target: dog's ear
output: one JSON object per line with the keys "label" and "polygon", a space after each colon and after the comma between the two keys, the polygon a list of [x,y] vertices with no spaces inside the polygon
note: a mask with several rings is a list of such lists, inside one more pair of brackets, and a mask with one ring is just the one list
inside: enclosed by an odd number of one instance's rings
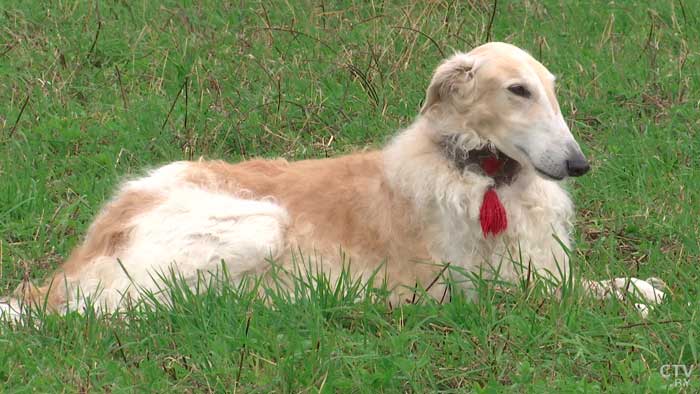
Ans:
{"label": "dog's ear", "polygon": [[453,99],[462,102],[470,96],[473,89],[474,82],[475,62],[474,57],[463,53],[458,53],[442,62],[436,70],[427,91],[425,101],[419,113],[426,114],[430,108],[437,104]]}

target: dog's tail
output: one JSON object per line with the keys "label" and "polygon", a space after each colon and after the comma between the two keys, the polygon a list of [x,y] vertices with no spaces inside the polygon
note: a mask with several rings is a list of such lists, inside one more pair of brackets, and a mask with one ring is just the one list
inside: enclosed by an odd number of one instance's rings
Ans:
{"label": "dog's tail", "polygon": [[10,296],[6,297],[0,297],[0,319],[11,320],[16,321],[29,314],[33,311],[58,312],[61,306],[65,304],[65,291],[61,291],[64,287],[60,283],[56,283],[56,279],[62,276],[57,273],[53,275],[51,280],[46,284],[42,286],[36,286],[26,279],[20,284]]}

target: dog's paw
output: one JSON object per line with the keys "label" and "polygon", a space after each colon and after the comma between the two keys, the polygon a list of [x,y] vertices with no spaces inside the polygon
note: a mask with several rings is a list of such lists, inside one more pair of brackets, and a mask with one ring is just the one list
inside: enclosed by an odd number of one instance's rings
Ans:
{"label": "dog's paw", "polygon": [[650,284],[656,289],[660,291],[665,292],[667,291],[667,286],[665,282],[662,279],[654,277],[650,277],[646,279],[646,282]]}
{"label": "dog's paw", "polygon": [[665,291],[667,287],[665,283],[661,279],[652,277],[646,280],[642,280],[637,278],[618,278],[614,279],[613,284],[615,292],[620,299],[627,298],[630,294],[644,302],[635,303],[635,307],[643,318],[646,318],[653,309],[653,305],[662,303],[666,297]]}

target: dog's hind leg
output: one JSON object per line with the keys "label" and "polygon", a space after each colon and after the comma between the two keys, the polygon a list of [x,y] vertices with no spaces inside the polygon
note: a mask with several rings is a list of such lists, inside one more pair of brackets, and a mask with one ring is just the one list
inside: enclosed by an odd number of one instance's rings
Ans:
{"label": "dog's hind leg", "polygon": [[113,263],[106,267],[107,271],[93,276],[117,278],[102,290],[102,295],[109,304],[115,305],[127,289],[132,298],[140,296],[143,291],[156,293],[162,291],[163,279],[170,279],[171,275],[191,286],[200,284],[201,274],[219,274],[224,267],[231,281],[237,282],[247,275],[258,275],[270,268],[267,260],[278,258],[286,245],[286,234],[289,220],[286,210],[275,202],[260,200],[243,199],[227,194],[195,188],[184,188],[169,192],[164,201],[138,218],[130,234],[130,241],[119,257],[119,265]]}

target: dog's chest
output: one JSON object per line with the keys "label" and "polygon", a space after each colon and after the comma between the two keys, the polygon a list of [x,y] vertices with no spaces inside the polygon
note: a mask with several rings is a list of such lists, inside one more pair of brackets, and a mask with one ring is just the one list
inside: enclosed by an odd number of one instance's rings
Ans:
{"label": "dog's chest", "polygon": [[[508,225],[505,231],[495,236],[490,234],[485,237],[480,226],[478,210],[454,208],[447,206],[436,206],[426,233],[430,240],[430,252],[437,261],[448,261],[471,270],[483,267],[484,263],[494,265],[514,258],[532,261],[536,268],[556,269],[556,265],[567,265],[568,260],[562,246],[569,247],[573,210],[571,201],[565,190],[557,183],[541,180],[535,180],[526,188],[516,185],[497,188],[497,192],[507,213]],[[464,206],[476,205],[468,203]]]}

